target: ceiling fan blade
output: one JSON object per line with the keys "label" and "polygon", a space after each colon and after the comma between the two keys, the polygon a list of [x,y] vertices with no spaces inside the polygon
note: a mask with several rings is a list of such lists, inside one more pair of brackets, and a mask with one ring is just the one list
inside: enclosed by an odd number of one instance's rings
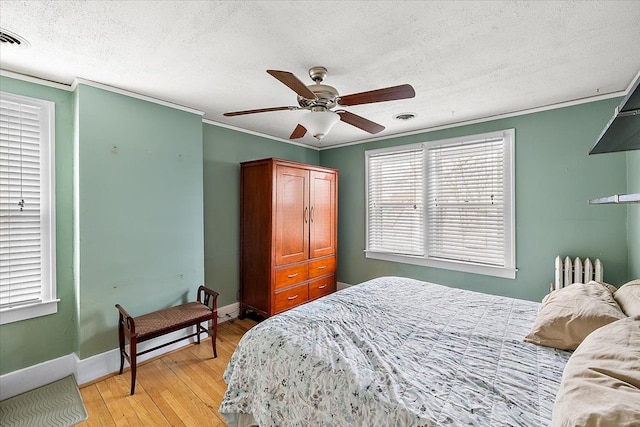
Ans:
{"label": "ceiling fan blade", "polygon": [[223,116],[229,117],[233,116],[249,114],[265,112],[277,111],[288,110],[296,110],[300,107],[289,106],[284,107],[274,107],[258,109],[240,111],[224,113]]}
{"label": "ceiling fan blade", "polygon": [[301,138],[305,135],[307,131],[305,127],[299,124],[298,124],[294,130],[289,138],[290,139],[296,139]]}
{"label": "ceiling fan blade", "polygon": [[411,85],[407,84],[396,86],[375,90],[342,96],[337,101],[339,105],[347,106],[371,103],[402,99],[413,98],[415,95],[415,91]]}
{"label": "ceiling fan blade", "polygon": [[285,71],[273,70],[267,70],[268,73],[274,77],[287,86],[299,95],[307,99],[316,99],[316,95],[293,74],[289,72]]}
{"label": "ceiling fan blade", "polygon": [[362,117],[344,110],[336,111],[340,115],[340,120],[351,125],[361,129],[372,134],[376,134],[380,132],[385,129],[385,127]]}

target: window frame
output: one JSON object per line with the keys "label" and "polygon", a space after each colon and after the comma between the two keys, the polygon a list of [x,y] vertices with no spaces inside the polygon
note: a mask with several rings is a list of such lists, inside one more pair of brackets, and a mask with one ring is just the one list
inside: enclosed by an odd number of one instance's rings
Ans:
{"label": "window frame", "polygon": [[[400,147],[392,147],[374,150],[370,150],[366,152],[365,169],[366,209],[367,209],[366,218],[366,248],[371,247],[371,237],[369,231],[370,219],[372,215],[369,210],[370,202],[369,197],[370,179],[370,165],[369,160],[371,157],[375,157],[389,153],[398,154],[409,152],[423,151],[423,158],[422,163],[423,165],[422,178],[425,179],[424,168],[424,148],[422,143],[416,144],[404,145]],[[386,251],[378,251],[372,250],[372,252],[383,254],[396,255],[412,257],[419,257],[422,255],[401,253]],[[425,204],[423,199],[423,229],[425,225],[424,222],[425,215],[424,208]],[[425,253],[426,248],[422,247],[421,252]],[[423,237],[422,242],[423,246],[426,242]],[[422,195],[424,198],[424,191]]]}
{"label": "window frame", "polygon": [[58,304],[56,280],[56,254],[55,183],[55,103],[51,101],[18,95],[0,91],[0,96],[5,100],[41,109],[40,130],[41,134],[40,155],[40,225],[41,237],[41,301],[0,308],[0,325],[57,313]]}
{"label": "window frame", "polygon": [[[365,258],[395,262],[484,275],[512,279],[516,279],[516,251],[515,232],[516,228],[515,205],[515,129],[506,129],[498,131],[424,142],[416,144],[401,145],[365,151],[365,207],[366,211],[365,236]],[[496,266],[464,261],[436,259],[429,256],[428,235],[428,199],[429,171],[428,150],[433,147],[447,145],[461,145],[480,142],[484,140],[494,140],[501,137],[504,143],[503,148],[504,210],[504,245],[505,253],[504,266]],[[422,146],[424,150],[424,164],[423,213],[425,256],[417,256],[378,252],[369,249],[369,184],[368,180],[369,168],[369,156],[385,152],[402,151],[418,146]]]}

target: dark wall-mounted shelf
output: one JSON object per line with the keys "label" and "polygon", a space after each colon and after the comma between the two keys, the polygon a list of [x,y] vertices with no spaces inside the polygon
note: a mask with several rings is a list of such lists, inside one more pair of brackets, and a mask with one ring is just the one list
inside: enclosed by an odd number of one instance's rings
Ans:
{"label": "dark wall-mounted shelf", "polygon": [[608,122],[589,154],[593,154],[640,149],[640,74],[639,72],[628,93],[616,109],[613,116]]}

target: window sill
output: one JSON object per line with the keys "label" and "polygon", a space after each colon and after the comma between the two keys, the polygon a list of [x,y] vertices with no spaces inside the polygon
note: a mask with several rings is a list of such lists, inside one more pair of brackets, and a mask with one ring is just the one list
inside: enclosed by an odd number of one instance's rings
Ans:
{"label": "window sill", "polygon": [[49,301],[14,307],[4,309],[0,311],[0,325],[11,323],[28,319],[57,313],[57,306],[60,299]]}
{"label": "window sill", "polygon": [[483,265],[479,264],[455,261],[447,261],[443,260],[426,258],[414,256],[365,251],[366,258],[394,262],[417,265],[464,272],[484,275],[511,279],[515,279],[516,275],[517,269]]}

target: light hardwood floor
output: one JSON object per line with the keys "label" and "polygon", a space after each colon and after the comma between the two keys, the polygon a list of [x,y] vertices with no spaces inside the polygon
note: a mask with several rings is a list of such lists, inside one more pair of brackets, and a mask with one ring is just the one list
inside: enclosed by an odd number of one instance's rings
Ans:
{"label": "light hardwood floor", "polygon": [[81,393],[89,416],[88,420],[78,425],[83,427],[90,426],[226,426],[218,411],[226,386],[222,376],[231,356],[243,334],[257,323],[249,319],[239,320],[235,319],[218,325],[217,358],[213,358],[210,339],[203,340],[200,345],[193,344],[138,365],[135,395],[130,396],[130,373],[128,369],[121,375],[114,375],[80,388]]}

